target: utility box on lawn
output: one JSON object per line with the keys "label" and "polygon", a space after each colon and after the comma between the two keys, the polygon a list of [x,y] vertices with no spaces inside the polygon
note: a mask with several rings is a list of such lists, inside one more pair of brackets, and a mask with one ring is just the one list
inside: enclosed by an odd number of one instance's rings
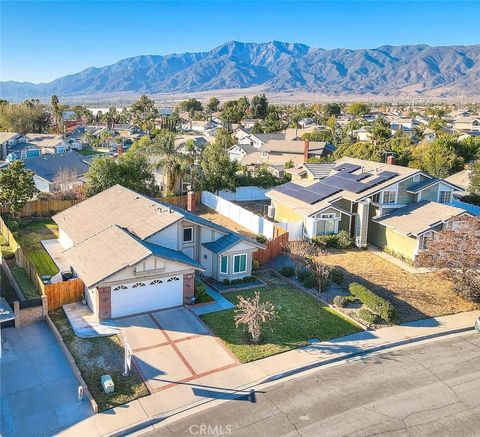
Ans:
{"label": "utility box on lawn", "polygon": [[103,389],[106,394],[109,394],[114,392],[114,383],[110,375],[102,375],[101,378],[101,382]]}

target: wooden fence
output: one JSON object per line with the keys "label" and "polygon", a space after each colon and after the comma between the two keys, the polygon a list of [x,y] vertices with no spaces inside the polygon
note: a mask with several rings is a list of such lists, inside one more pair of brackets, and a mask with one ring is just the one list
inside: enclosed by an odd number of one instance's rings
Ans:
{"label": "wooden fence", "polygon": [[265,244],[265,249],[260,249],[253,254],[253,258],[257,260],[262,264],[270,260],[275,258],[280,255],[284,247],[288,242],[289,232],[279,227],[274,227],[274,238],[266,243]]}
{"label": "wooden fence", "polygon": [[[172,205],[177,206],[184,209],[187,209],[188,199],[187,201],[188,197],[187,195],[179,195],[181,196],[161,197],[155,199],[159,201],[172,204]],[[201,193],[197,192],[195,197],[196,205],[199,205],[201,202]]]}
{"label": "wooden fence", "polygon": [[14,252],[17,265],[22,267],[40,292],[41,295],[46,295],[48,299],[48,307],[49,311],[59,308],[61,305],[78,301],[81,299],[84,291],[84,283],[79,279],[70,280],[48,285],[44,284],[33,265],[26,256],[18,243],[9,229],[6,225],[2,217],[0,217],[0,232],[4,237]]}
{"label": "wooden fence", "polygon": [[[47,200],[36,200],[27,202],[20,214],[21,217],[49,217],[66,209],[78,203],[78,200],[58,200],[51,199]],[[5,206],[1,210],[2,213],[5,214],[9,213],[9,208]]]}
{"label": "wooden fence", "polygon": [[76,302],[82,299],[85,287],[83,281],[78,278],[66,281],[47,285],[44,285],[44,294],[46,294],[48,299],[48,307],[49,311],[55,310],[65,304]]}

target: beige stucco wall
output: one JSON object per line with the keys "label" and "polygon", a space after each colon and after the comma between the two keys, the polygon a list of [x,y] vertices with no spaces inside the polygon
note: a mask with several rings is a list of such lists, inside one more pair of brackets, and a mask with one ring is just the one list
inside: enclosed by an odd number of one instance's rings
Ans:
{"label": "beige stucco wall", "polygon": [[417,239],[400,234],[391,229],[377,223],[370,221],[368,238],[369,242],[383,249],[387,248],[400,254],[407,258],[412,260],[414,259],[417,246]]}
{"label": "beige stucco wall", "polygon": [[280,222],[303,221],[304,217],[295,211],[293,208],[281,203],[277,201],[272,201],[272,204],[275,208],[275,220]]}

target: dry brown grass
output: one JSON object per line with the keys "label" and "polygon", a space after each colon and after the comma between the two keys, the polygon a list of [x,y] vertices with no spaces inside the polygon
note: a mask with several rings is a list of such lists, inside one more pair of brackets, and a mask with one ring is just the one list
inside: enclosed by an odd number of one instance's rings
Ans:
{"label": "dry brown grass", "polygon": [[405,271],[386,260],[371,252],[353,250],[333,252],[319,258],[329,264],[336,265],[345,270],[346,276],[345,284],[354,281],[361,283],[393,303],[397,309],[400,322],[415,320],[431,317],[456,313],[473,310],[479,307],[455,294],[452,288],[452,283],[446,280],[436,273],[414,274]]}
{"label": "dry brown grass", "polygon": [[200,205],[197,209],[197,215],[203,218],[210,220],[215,223],[225,227],[231,230],[251,238],[255,238],[255,234],[250,231],[246,228],[240,225],[226,217],[209,208],[204,205]]}

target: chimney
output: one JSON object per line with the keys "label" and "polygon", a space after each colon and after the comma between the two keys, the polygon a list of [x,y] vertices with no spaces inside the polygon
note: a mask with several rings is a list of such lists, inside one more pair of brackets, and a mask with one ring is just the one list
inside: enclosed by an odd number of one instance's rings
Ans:
{"label": "chimney", "polygon": [[388,155],[386,161],[387,164],[390,165],[395,165],[396,163],[396,159],[394,155]]}
{"label": "chimney", "polygon": [[118,156],[122,155],[123,153],[123,146],[122,144],[118,144],[117,147],[117,152]]}
{"label": "chimney", "polygon": [[309,140],[304,140],[304,162],[306,162],[308,160],[309,156]]}
{"label": "chimney", "polygon": [[190,212],[195,213],[196,209],[196,192],[194,191],[188,191],[187,196],[187,207],[186,209]]}

